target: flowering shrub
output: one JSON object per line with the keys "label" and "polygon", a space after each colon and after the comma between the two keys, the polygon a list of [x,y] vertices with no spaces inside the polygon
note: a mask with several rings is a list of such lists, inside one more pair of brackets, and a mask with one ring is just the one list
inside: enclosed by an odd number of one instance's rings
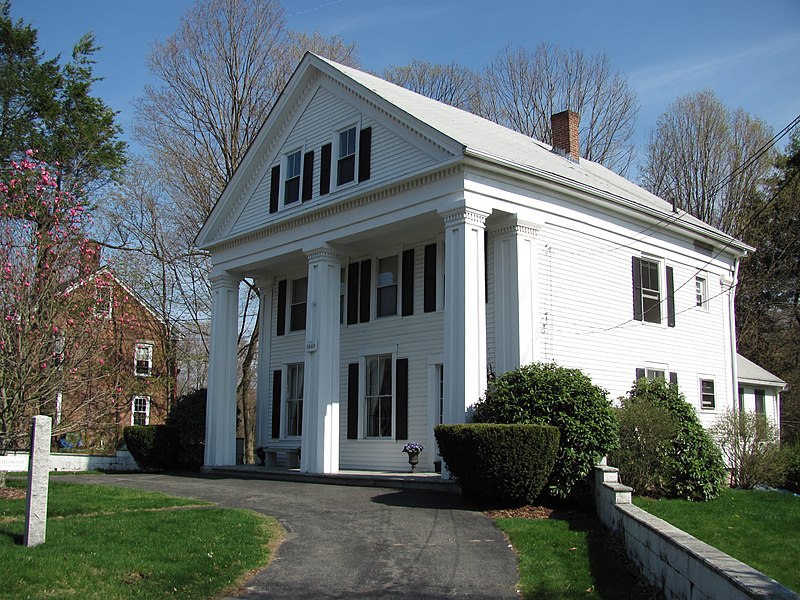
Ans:
{"label": "flowering shrub", "polygon": [[420,453],[425,449],[422,445],[416,442],[408,442],[403,446],[402,452],[412,454],[416,454]]}
{"label": "flowering shrub", "polygon": [[[64,189],[47,164],[36,159],[36,153],[30,149],[19,162],[14,161],[0,174],[0,441],[10,447],[24,444],[27,439],[27,421],[32,414],[50,414],[55,416],[53,435],[87,431],[97,424],[116,421],[117,401],[129,403],[131,398],[122,398],[97,383],[101,377],[119,377],[118,359],[128,363],[128,355],[115,357],[108,351],[113,334],[119,336],[125,323],[120,320],[110,323],[110,312],[104,308],[114,305],[110,273],[95,273],[96,260],[90,260],[99,247],[86,239],[92,221],[88,208],[71,190]],[[107,440],[111,446],[117,440]]]}

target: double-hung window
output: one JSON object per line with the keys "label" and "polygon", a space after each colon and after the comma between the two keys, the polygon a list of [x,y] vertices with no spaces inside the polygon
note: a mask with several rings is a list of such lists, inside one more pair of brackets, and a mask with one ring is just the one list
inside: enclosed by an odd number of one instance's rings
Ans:
{"label": "double-hung window", "polygon": [[378,268],[376,285],[377,305],[377,317],[396,315],[398,311],[398,255],[378,259]]}
{"label": "double-hung window", "polygon": [[111,319],[113,302],[111,285],[105,284],[99,284],[95,286],[94,303],[94,307],[93,311],[96,318]]}
{"label": "double-hung window", "polygon": [[134,396],[132,402],[132,410],[131,425],[137,426],[140,425],[149,425],[150,396]]}
{"label": "double-hung window", "polygon": [[136,343],[135,350],[134,374],[139,377],[148,377],[152,375],[153,364],[153,345],[146,343]]}
{"label": "double-hung window", "polygon": [[354,126],[343,131],[339,132],[338,149],[337,174],[337,187],[355,181],[356,157],[356,140],[357,128]]}
{"label": "double-hung window", "polygon": [[365,397],[366,437],[392,437],[392,431],[393,389],[392,354],[365,357],[365,364],[366,370]]}
{"label": "double-hung window", "polygon": [[761,389],[754,389],[755,406],[755,410],[756,414],[762,415],[766,415],[766,395],[765,390]]}
{"label": "double-hung window", "polygon": [[301,178],[302,154],[299,150],[287,155],[286,160],[286,178],[284,184],[284,205],[288,205],[297,202],[300,198],[300,184]]}
{"label": "double-hung window", "polygon": [[286,410],[286,436],[302,436],[303,407],[304,385],[304,363],[288,364],[287,371]]}
{"label": "double-hung window", "polygon": [[713,379],[700,378],[701,404],[701,408],[707,410],[713,410],[715,407],[715,385]]}
{"label": "double-hung window", "polygon": [[702,308],[707,309],[708,293],[707,281],[705,277],[698,276],[695,279],[696,306]]}
{"label": "double-hung window", "polygon": [[307,296],[308,278],[293,279],[292,284],[290,315],[290,331],[296,331],[305,330],[306,326]]}
{"label": "double-hung window", "polygon": [[643,320],[648,322],[657,323],[661,323],[661,298],[660,283],[659,262],[645,259],[641,259],[641,292],[642,314]]}

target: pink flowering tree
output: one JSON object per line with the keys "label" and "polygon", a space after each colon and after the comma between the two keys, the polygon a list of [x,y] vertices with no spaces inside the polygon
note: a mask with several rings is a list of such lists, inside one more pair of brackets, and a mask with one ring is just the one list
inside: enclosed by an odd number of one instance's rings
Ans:
{"label": "pink flowering tree", "polygon": [[86,240],[90,217],[87,207],[71,192],[60,189],[48,165],[36,160],[34,152],[29,150],[22,161],[13,163],[0,175],[0,450],[26,446],[30,415],[45,414],[54,417],[54,436],[83,429],[94,420],[114,419],[109,414],[116,410],[112,384],[111,399],[107,385],[95,385],[95,381],[112,379],[116,365],[106,357],[105,349],[114,341],[108,336],[110,308],[115,301],[110,275],[96,270],[98,246]]}

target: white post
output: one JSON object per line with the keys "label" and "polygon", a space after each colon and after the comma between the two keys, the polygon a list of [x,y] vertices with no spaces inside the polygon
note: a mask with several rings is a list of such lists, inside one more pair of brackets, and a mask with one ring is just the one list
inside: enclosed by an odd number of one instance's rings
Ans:
{"label": "white post", "polygon": [[236,460],[236,421],[237,339],[238,303],[240,279],[231,275],[225,274],[211,278],[212,304],[207,403],[206,418],[205,466],[235,465]]}
{"label": "white post", "polygon": [[519,222],[516,216],[496,225],[492,230],[494,243],[495,319],[495,373],[499,375],[522,365],[531,363],[536,359],[535,344],[539,328],[538,305],[538,295],[536,287],[537,258],[535,240],[538,230],[536,226]]}
{"label": "white post", "polygon": [[50,444],[52,420],[49,416],[37,415],[32,418],[28,472],[27,497],[24,543],[26,547],[36,546],[45,542],[49,480],[50,460]]}
{"label": "white post", "polygon": [[270,434],[270,397],[269,393],[270,377],[270,354],[273,300],[273,280],[265,281],[257,280],[255,283],[259,290],[259,327],[257,383],[256,422],[256,442],[259,447],[267,445]]}
{"label": "white post", "polygon": [[339,397],[340,347],[340,274],[342,258],[330,249],[322,248],[308,252],[308,283],[304,388],[303,431],[301,451],[301,471],[313,473],[336,473],[339,469],[339,436],[340,420]]}
{"label": "white post", "polygon": [[445,423],[465,423],[470,407],[478,401],[485,390],[487,378],[484,232],[487,213],[471,209],[462,208],[442,214],[445,224],[445,318],[444,363],[445,385],[443,418]]}

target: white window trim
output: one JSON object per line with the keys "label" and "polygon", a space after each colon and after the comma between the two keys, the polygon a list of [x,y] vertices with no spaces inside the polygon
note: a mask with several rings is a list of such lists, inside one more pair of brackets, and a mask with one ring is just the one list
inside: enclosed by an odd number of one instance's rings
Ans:
{"label": "white window trim", "polygon": [[[359,144],[362,125],[360,121],[348,121],[347,123],[335,129],[334,132],[332,147],[331,182],[330,188],[332,192],[347,188],[356,185],[358,181],[359,157]],[[355,148],[354,171],[354,176],[352,181],[341,184],[338,183],[338,166],[340,158],[339,154],[340,146],[340,134],[355,127]]]}
{"label": "white window trim", "polygon": [[[709,311],[709,277],[704,273],[700,273],[695,276],[695,307],[699,310],[707,312]],[[703,299],[701,304],[697,304],[697,295],[696,290],[698,281],[703,281],[702,290],[702,295]]]}
{"label": "white window trim", "polygon": [[653,262],[658,264],[659,297],[659,322],[654,322],[646,320],[644,313],[643,299],[644,295],[644,286],[642,282],[642,298],[639,299],[642,303],[642,319],[640,323],[649,326],[666,328],[668,326],[667,303],[667,291],[666,262],[665,258],[643,253],[638,257],[643,261]]}
{"label": "white window trim", "polygon": [[[134,376],[139,377],[152,377],[153,371],[154,343],[150,341],[139,341],[135,342],[133,365]],[[137,372],[137,356],[139,348],[147,348],[149,351],[149,368],[146,374]]]}
{"label": "white window trim", "polygon": [[101,285],[95,284],[95,288],[93,314],[97,318],[107,320],[111,319],[113,308],[113,291],[112,286],[109,282],[107,285]]}
{"label": "white window trim", "polygon": [[[701,411],[712,412],[717,410],[717,405],[718,391],[716,383],[716,379],[713,375],[699,374],[698,377],[698,389],[699,407]],[[708,407],[704,406],[703,397],[703,381],[711,381],[714,388],[714,407]]]}
{"label": "white window trim", "polygon": [[[308,302],[308,275],[307,273],[300,276],[287,278],[287,302],[286,317],[287,321],[285,325],[285,330],[287,334],[298,333],[305,332],[308,326],[308,318],[307,314]],[[294,282],[303,279],[307,279],[306,288],[306,320],[305,327],[301,329],[292,329],[292,309],[295,304],[294,301]]]}
{"label": "white window trim", "polygon": [[150,425],[150,413],[151,397],[143,395],[136,395],[132,397],[131,406],[131,426],[135,425],[136,405],[137,399],[141,399],[145,400],[145,425]]}
{"label": "white window trim", "polygon": [[[363,355],[359,357],[359,416],[358,423],[359,439],[375,442],[394,443],[396,432],[396,402],[397,398],[396,389],[396,376],[397,346],[390,348],[365,348]],[[389,436],[367,436],[368,420],[366,393],[367,367],[367,359],[371,357],[389,355],[390,357],[392,373],[392,405],[391,432]]]}
{"label": "white window trim", "polygon": [[[302,204],[302,192],[304,157],[305,155],[303,146],[284,153],[281,162],[282,176],[280,177],[279,198],[279,210],[291,209]],[[298,191],[298,198],[296,201],[286,204],[286,182],[288,174],[289,157],[297,153],[300,155],[300,167]]]}
{"label": "white window trim", "polygon": [[[303,365],[303,373],[305,379],[305,367],[304,356],[296,360],[289,361],[282,366],[283,375],[282,380],[284,383],[282,387],[281,394],[282,412],[283,416],[280,428],[282,439],[286,439],[293,440],[302,439],[302,432],[304,428],[302,421],[300,425],[301,431],[301,435],[290,435],[288,432],[288,408],[289,370],[291,366],[298,365]],[[303,410],[305,413],[305,383],[304,387],[302,400],[303,404]]]}
{"label": "white window trim", "polygon": [[663,372],[664,374],[663,379],[669,384],[669,366],[664,363],[645,363],[643,367],[645,371],[645,379],[652,380],[649,374],[652,372]]}

